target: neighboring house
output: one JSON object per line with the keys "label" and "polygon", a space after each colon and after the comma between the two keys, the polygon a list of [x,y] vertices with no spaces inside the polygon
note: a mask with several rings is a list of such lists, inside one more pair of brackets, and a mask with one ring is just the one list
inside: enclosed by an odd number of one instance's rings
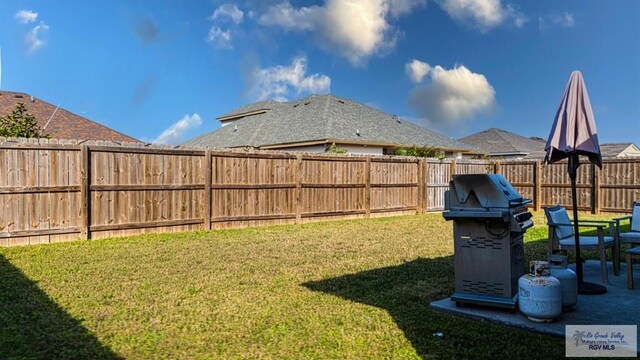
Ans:
{"label": "neighboring house", "polygon": [[[640,158],[640,148],[631,142],[627,143],[610,143],[600,144],[601,154],[603,158]],[[543,160],[546,154],[544,150],[533,152],[525,157],[526,160]],[[543,146],[547,144],[543,144]]]}
{"label": "neighboring house", "polygon": [[600,144],[600,148],[601,152],[603,158],[614,158],[612,157],[621,158],[633,158],[640,157],[640,148],[632,142],[628,142],[626,143],[612,143]]}
{"label": "neighboring house", "polygon": [[14,110],[17,103],[25,103],[27,111],[36,117],[39,127],[52,138],[59,139],[94,140],[101,140],[117,142],[140,142],[137,139],[130,137],[110,128],[75,114],[25,93],[4,91],[0,91],[0,117],[9,114]]}
{"label": "neighboring house", "polygon": [[446,156],[458,158],[467,153],[474,153],[472,148],[453,139],[352,100],[341,98],[331,95],[312,95],[304,99],[286,102],[264,101],[246,105],[217,118],[222,124],[221,128],[187,141],[184,145],[195,146],[228,147],[249,147],[259,149],[275,149],[293,151],[324,152],[334,144],[352,154],[372,154],[379,155],[392,153],[393,149],[402,146],[426,146],[435,147],[444,151]]}
{"label": "neighboring house", "polygon": [[510,160],[515,159],[521,159],[527,157],[529,154],[544,151],[545,143],[535,139],[524,137],[501,129],[491,128],[457,140],[475,148],[484,153],[491,158],[497,158]]}

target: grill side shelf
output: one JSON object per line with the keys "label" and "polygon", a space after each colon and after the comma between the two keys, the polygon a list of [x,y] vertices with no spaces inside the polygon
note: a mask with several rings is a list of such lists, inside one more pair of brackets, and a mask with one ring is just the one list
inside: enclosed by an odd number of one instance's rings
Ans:
{"label": "grill side shelf", "polygon": [[475,211],[444,211],[443,216],[446,220],[450,220],[462,218],[469,218],[484,219],[488,218],[493,219],[505,219],[508,215],[503,212],[499,212]]}

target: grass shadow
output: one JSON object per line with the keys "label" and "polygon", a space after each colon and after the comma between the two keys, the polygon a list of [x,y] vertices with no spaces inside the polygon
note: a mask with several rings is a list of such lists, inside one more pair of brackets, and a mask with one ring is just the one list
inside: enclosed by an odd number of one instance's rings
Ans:
{"label": "grass shadow", "polygon": [[[453,255],[439,258],[420,258],[395,266],[381,268],[301,284],[310,290],[330,294],[347,300],[381,308],[386,310],[420,357],[425,359],[436,358],[506,358],[521,357],[535,353],[542,358],[559,358],[565,349],[560,341],[541,334],[532,334],[523,330],[500,326],[482,321],[460,317],[434,310],[429,307],[430,302],[451,296],[454,289],[454,264]],[[540,253],[546,253],[546,242],[533,240],[526,245],[530,247],[529,256],[536,256]],[[440,332],[444,333],[443,337],[433,335]]]}
{"label": "grass shadow", "polygon": [[311,290],[336,295],[342,298],[386,309],[411,343],[420,356],[425,357],[432,352],[432,347],[438,342],[431,334],[439,330],[430,328],[434,325],[431,316],[441,316],[429,309],[428,305],[432,299],[447,297],[453,289],[453,256],[432,259],[420,258],[395,266],[376,269],[318,281],[307,282],[302,285]]}
{"label": "grass shadow", "polygon": [[101,344],[95,336],[81,325],[81,321],[74,318],[49,298],[47,294],[38,287],[36,283],[28,278],[0,254],[0,353],[2,358],[53,359],[59,358],[108,359],[122,359],[105,345]]}

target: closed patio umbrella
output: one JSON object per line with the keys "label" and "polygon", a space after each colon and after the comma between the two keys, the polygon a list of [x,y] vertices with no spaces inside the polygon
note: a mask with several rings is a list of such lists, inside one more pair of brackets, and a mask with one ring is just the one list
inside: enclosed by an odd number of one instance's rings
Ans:
{"label": "closed patio umbrella", "polygon": [[568,172],[571,182],[576,258],[576,271],[578,279],[578,292],[584,294],[601,294],[606,292],[606,287],[596,284],[583,282],[583,268],[580,253],[580,245],[578,223],[576,180],[577,170],[580,164],[579,155],[587,156],[590,162],[602,168],[602,162],[594,116],[585,84],[582,75],[579,71],[573,71],[565,89],[550,132],[545,148],[546,154],[545,163],[552,163],[568,158]]}

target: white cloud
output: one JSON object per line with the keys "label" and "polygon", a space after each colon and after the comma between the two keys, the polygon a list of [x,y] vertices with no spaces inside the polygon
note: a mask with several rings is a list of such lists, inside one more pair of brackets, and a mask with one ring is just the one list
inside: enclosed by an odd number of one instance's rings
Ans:
{"label": "white cloud", "polygon": [[394,47],[397,33],[389,21],[390,16],[398,16],[409,13],[414,8],[425,4],[425,0],[370,0],[366,1],[350,0],[326,0],[324,5],[295,8],[287,1],[272,6],[257,20],[260,24],[268,26],[276,26],[287,30],[312,31],[317,37],[320,44],[327,52],[336,53],[344,57],[354,65],[362,65],[368,57]]}
{"label": "white cloud", "polygon": [[303,7],[296,9],[287,1],[274,5],[268,8],[265,14],[259,17],[258,22],[263,25],[276,26],[282,27],[286,30],[313,30],[322,21],[321,16],[323,9],[318,6]]}
{"label": "white cloud", "polygon": [[411,92],[409,102],[429,124],[437,128],[446,129],[459,125],[464,120],[477,114],[490,112],[495,107],[495,90],[484,75],[472,72],[464,66],[460,65],[448,70],[438,65],[432,68],[428,73],[430,80],[428,84],[416,88]]}
{"label": "white cloud", "polygon": [[330,92],[331,78],[323,74],[317,74],[306,75],[307,69],[307,58],[304,56],[298,56],[293,59],[290,66],[283,66],[281,65],[269,68],[255,68],[252,74],[250,93],[256,100],[263,100],[267,99],[284,100],[292,91],[298,94],[305,92],[308,93],[326,93]]}
{"label": "white cloud", "polygon": [[405,70],[407,74],[413,82],[418,83],[422,82],[425,76],[430,72],[432,68],[429,64],[416,59],[411,60],[413,61],[408,62],[405,66]]}
{"label": "white cloud", "polygon": [[227,3],[218,7],[208,19],[213,22],[208,34],[205,38],[205,41],[216,48],[223,49],[232,49],[232,29],[227,28],[225,31],[220,27],[219,23],[231,22],[236,25],[242,23],[245,14],[234,4]]}
{"label": "white cloud", "polygon": [[330,48],[335,48],[353,64],[361,64],[363,59],[392,44],[394,40],[389,37],[390,26],[385,16],[388,9],[388,3],[381,0],[371,0],[364,2],[329,0],[326,5],[326,16],[322,30],[324,38]]}
{"label": "white cloud", "polygon": [[202,120],[199,114],[195,113],[191,115],[188,114],[183,117],[161,133],[157,138],[151,141],[152,143],[159,144],[176,144],[181,141],[183,136],[187,131],[200,127]]}
{"label": "white cloud", "polygon": [[513,21],[514,26],[518,28],[523,28],[526,23],[529,22],[529,18],[527,16],[520,12],[515,10],[510,6],[507,7],[511,10],[510,11],[511,17]]}
{"label": "white cloud", "polygon": [[205,40],[214,47],[224,49],[228,49],[232,48],[232,38],[231,31],[229,30],[224,31],[220,28],[216,26],[212,26]]}
{"label": "white cloud", "polygon": [[414,8],[421,7],[426,5],[426,0],[390,0],[390,12],[393,17],[398,17],[411,12]]}
{"label": "white cloud", "polygon": [[35,22],[38,16],[38,13],[30,10],[21,10],[16,13],[14,17],[19,23],[24,24]]}
{"label": "white cloud", "polygon": [[222,20],[227,19],[231,21],[236,24],[240,24],[243,20],[244,13],[234,4],[227,3],[220,6],[216,9],[211,17],[212,20],[216,20],[220,19]]}
{"label": "white cloud", "polygon": [[500,0],[439,0],[440,6],[454,19],[460,22],[479,29],[484,32],[505,23],[510,22],[517,27],[522,27],[528,20],[526,16],[518,11],[511,5],[503,6]]}
{"label": "white cloud", "polygon": [[41,35],[49,30],[49,26],[44,23],[45,22],[40,22],[40,24],[36,26],[30,31],[26,34],[25,41],[29,50],[29,52],[33,53],[45,45],[45,41],[41,39]]}
{"label": "white cloud", "polygon": [[544,30],[548,28],[553,26],[568,27],[575,27],[575,19],[572,13],[564,12],[559,14],[552,14],[544,16],[540,16],[538,19],[539,29]]}

